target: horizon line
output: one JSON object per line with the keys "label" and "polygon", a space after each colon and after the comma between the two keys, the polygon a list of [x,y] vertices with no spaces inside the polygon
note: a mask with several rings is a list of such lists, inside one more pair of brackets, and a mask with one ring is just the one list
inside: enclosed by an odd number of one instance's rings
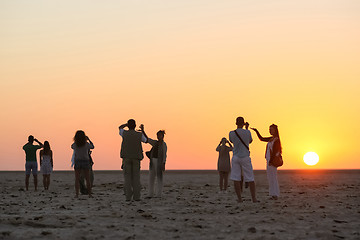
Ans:
{"label": "horizon line", "polygon": [[[297,169],[278,169],[278,171],[299,171],[297,170],[304,171],[329,171],[333,170],[338,171],[359,171],[360,169],[360,168],[353,169],[345,168],[336,168],[338,169],[332,168],[311,169],[303,168],[299,168]],[[213,169],[169,169],[164,172],[173,171],[213,171],[217,172],[219,170]],[[92,170],[96,172],[97,171],[124,171],[121,169],[100,169],[96,170]],[[72,169],[62,169],[58,170],[53,170],[53,172],[66,172],[75,171]],[[0,172],[25,172],[25,170],[0,170]],[[252,171],[266,171],[266,169],[255,169]],[[147,169],[142,169],[139,171],[150,171]],[[38,171],[38,175],[41,175],[41,173],[42,172]]]}

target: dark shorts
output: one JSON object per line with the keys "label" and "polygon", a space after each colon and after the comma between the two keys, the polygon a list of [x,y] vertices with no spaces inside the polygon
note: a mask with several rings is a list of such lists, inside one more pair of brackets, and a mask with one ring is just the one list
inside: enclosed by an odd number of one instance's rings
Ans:
{"label": "dark shorts", "polygon": [[33,176],[34,175],[37,175],[38,169],[38,165],[36,161],[32,162],[26,162],[25,167],[26,171],[26,175],[30,175],[32,171]]}
{"label": "dark shorts", "polygon": [[90,169],[90,160],[86,159],[75,159],[74,169]]}

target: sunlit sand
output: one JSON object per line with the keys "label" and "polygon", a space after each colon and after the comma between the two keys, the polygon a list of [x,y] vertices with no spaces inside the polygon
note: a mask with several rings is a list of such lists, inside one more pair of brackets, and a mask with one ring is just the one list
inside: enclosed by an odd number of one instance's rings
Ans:
{"label": "sunlit sand", "polygon": [[280,171],[278,176],[282,196],[277,200],[269,200],[267,194],[268,189],[265,171],[255,171],[258,198],[261,202],[255,204],[251,202],[248,189],[243,193],[244,203],[237,203],[232,187],[227,193],[219,194],[217,171],[166,171],[163,199],[146,199],[148,176],[146,171],[142,173],[142,201],[126,203],[122,188],[123,176],[121,171],[95,172],[94,198],[90,199],[83,195],[78,199],[74,199],[74,172],[53,172],[49,191],[42,191],[40,183],[38,192],[34,192],[32,183],[28,192],[24,191],[24,172],[1,172],[0,177],[1,192],[0,205],[0,239],[80,239],[84,237],[88,239],[240,239],[360,239],[359,221],[360,217],[359,207],[360,187],[359,170],[349,171]]}

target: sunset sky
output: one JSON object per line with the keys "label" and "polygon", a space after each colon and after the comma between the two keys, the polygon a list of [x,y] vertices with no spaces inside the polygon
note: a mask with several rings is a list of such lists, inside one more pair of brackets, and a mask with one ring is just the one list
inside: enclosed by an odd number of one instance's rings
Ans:
{"label": "sunset sky", "polygon": [[[273,122],[279,126],[285,164],[281,169],[359,169],[360,101],[360,0],[312,0],[290,1],[286,0],[232,1],[193,0],[171,1],[27,1],[5,0],[0,2],[0,170],[24,170],[25,156],[22,147],[31,133],[42,142],[48,139],[54,153],[55,170],[70,170],[72,139],[77,129],[83,129],[95,145],[93,156],[96,170],[119,170],[121,163],[119,156],[121,140],[117,128],[131,117],[144,126],[149,136],[155,139],[157,130],[165,129],[168,148],[167,169],[216,169],[218,155],[215,149],[222,137],[228,137],[229,131],[234,130],[236,117],[241,116],[265,136],[269,136],[268,129]],[[250,146],[254,169],[265,169],[264,153],[266,144],[259,141],[253,131],[254,142]],[[303,155],[311,150],[320,156],[319,164],[309,167],[303,161]],[[148,159],[142,160],[142,169],[148,169]],[[144,150],[150,150],[149,145],[144,145]]]}

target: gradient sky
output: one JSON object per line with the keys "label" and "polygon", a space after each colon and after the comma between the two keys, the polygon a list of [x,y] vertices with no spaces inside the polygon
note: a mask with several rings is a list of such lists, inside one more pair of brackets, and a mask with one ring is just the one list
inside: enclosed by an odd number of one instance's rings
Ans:
{"label": "gradient sky", "polygon": [[[96,145],[93,154],[96,169],[120,170],[121,161],[119,157],[121,138],[118,134],[118,126],[131,118],[136,119],[138,124],[143,123],[149,136],[154,138],[159,128],[167,131],[165,139],[168,145],[168,169],[216,169],[217,157],[216,146],[222,137],[228,137],[228,132],[236,128],[235,118],[241,116],[264,135],[268,136],[268,128],[273,122],[279,126],[285,164],[281,169],[316,168],[360,168],[358,138],[360,131],[360,0],[244,1],[164,1],[27,1],[5,0],[0,2],[0,170],[23,170],[25,161],[23,147],[30,133],[41,141],[48,140],[53,150],[55,170],[70,170],[72,139],[76,130],[83,129]],[[254,142],[250,145],[254,169],[265,169],[264,153],[266,145],[258,140],[252,131]],[[315,151],[320,157],[320,162],[314,167],[306,166],[301,157],[308,151]],[[149,159],[143,159],[142,168],[147,169]],[[151,148],[145,144],[144,150]]]}

